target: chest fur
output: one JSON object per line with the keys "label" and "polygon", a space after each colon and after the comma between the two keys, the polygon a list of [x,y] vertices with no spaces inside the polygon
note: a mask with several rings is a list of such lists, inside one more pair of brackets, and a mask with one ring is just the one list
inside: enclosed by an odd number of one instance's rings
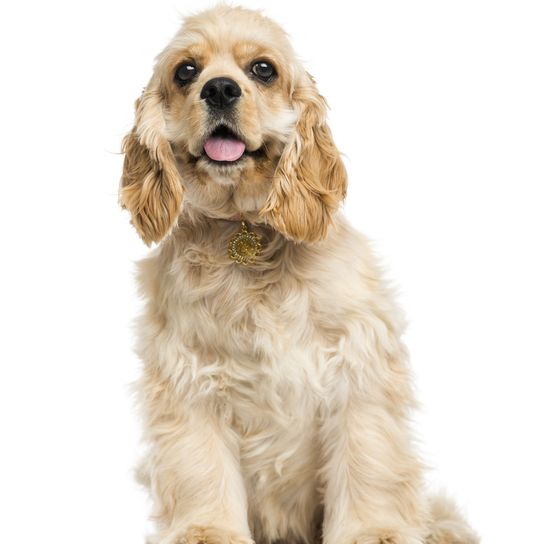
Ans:
{"label": "chest fur", "polygon": [[283,412],[288,412],[300,403],[301,397],[317,384],[311,385],[318,374],[319,345],[311,295],[309,289],[294,280],[275,283],[265,278],[253,278],[244,271],[230,268],[223,276],[205,286],[200,284],[200,296],[194,297],[195,291],[174,310],[179,328],[173,336],[184,345],[179,349],[188,349],[198,361],[198,375],[217,376],[218,395],[228,397],[236,405],[243,405],[241,411],[256,403],[281,403]]}

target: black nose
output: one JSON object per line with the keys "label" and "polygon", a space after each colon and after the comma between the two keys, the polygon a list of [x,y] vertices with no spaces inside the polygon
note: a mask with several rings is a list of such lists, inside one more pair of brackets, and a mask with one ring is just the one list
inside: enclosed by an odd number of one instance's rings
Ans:
{"label": "black nose", "polygon": [[210,107],[217,109],[224,109],[231,105],[240,97],[242,93],[240,88],[236,82],[229,78],[222,77],[218,77],[210,80],[205,84],[201,91],[200,98],[205,100]]}

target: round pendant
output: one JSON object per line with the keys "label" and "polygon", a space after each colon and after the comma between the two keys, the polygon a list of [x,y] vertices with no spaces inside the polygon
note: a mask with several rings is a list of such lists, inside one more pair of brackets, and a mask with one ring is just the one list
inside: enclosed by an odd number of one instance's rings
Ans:
{"label": "round pendant", "polygon": [[261,250],[260,236],[253,232],[249,232],[244,221],[242,221],[240,231],[233,236],[230,241],[228,247],[228,253],[230,258],[237,263],[245,265],[253,263],[260,254]]}

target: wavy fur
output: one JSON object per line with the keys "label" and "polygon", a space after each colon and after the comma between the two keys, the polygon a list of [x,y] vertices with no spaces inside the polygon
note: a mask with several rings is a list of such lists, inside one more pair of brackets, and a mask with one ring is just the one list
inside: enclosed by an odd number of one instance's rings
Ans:
{"label": "wavy fur", "polygon": [[[298,63],[283,31],[270,20],[251,10],[221,6],[188,19],[166,49],[159,55],[150,84],[138,103],[135,127],[125,141],[126,156],[120,201],[130,210],[135,227],[146,242],[163,240],[139,266],[139,284],[147,306],[139,322],[138,352],[145,366],[138,390],[148,450],[139,471],[140,480],[150,489],[157,531],[148,541],[157,544],[265,544],[277,541],[335,544],[473,544],[478,539],[451,503],[430,501],[424,492],[423,467],[412,440],[409,421],[414,402],[406,350],[401,339],[405,323],[365,238],[350,227],[337,208],[345,195],[346,173],[326,122],[326,106],[313,81]],[[243,93],[228,120],[244,138],[247,148],[260,150],[231,165],[213,165],[202,153],[202,141],[217,118],[198,97],[204,82],[219,75],[236,79]],[[228,258],[226,247],[240,225],[234,219],[239,213],[262,238],[263,253],[250,267],[239,266]],[[278,78],[266,86],[254,81],[246,70],[253,60],[265,56],[278,66]],[[172,83],[176,65],[189,57],[199,66],[198,79],[181,89]]]}

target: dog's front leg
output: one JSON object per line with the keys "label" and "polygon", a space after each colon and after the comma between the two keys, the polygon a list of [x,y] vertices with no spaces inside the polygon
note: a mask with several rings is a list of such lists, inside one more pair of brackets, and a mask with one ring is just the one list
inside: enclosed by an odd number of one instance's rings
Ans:
{"label": "dog's front leg", "polygon": [[371,361],[351,363],[346,361],[336,370],[333,389],[321,429],[324,464],[321,471],[322,482],[324,486],[324,509],[323,544],[419,544],[425,541],[426,529],[426,515],[421,483],[422,467],[413,451],[407,420],[407,411],[412,403],[408,377],[402,362],[400,349],[399,353],[388,353]]}
{"label": "dog's front leg", "polygon": [[158,526],[158,534],[149,540],[154,544],[250,544],[252,541],[247,519],[247,501],[245,489],[239,466],[236,438],[226,423],[221,421],[222,415],[211,406],[194,405],[186,407],[181,399],[175,398],[168,387],[146,385],[150,395],[143,395],[147,418],[147,436],[151,445],[149,453],[142,466],[142,480],[149,486],[154,504],[153,517]]}

